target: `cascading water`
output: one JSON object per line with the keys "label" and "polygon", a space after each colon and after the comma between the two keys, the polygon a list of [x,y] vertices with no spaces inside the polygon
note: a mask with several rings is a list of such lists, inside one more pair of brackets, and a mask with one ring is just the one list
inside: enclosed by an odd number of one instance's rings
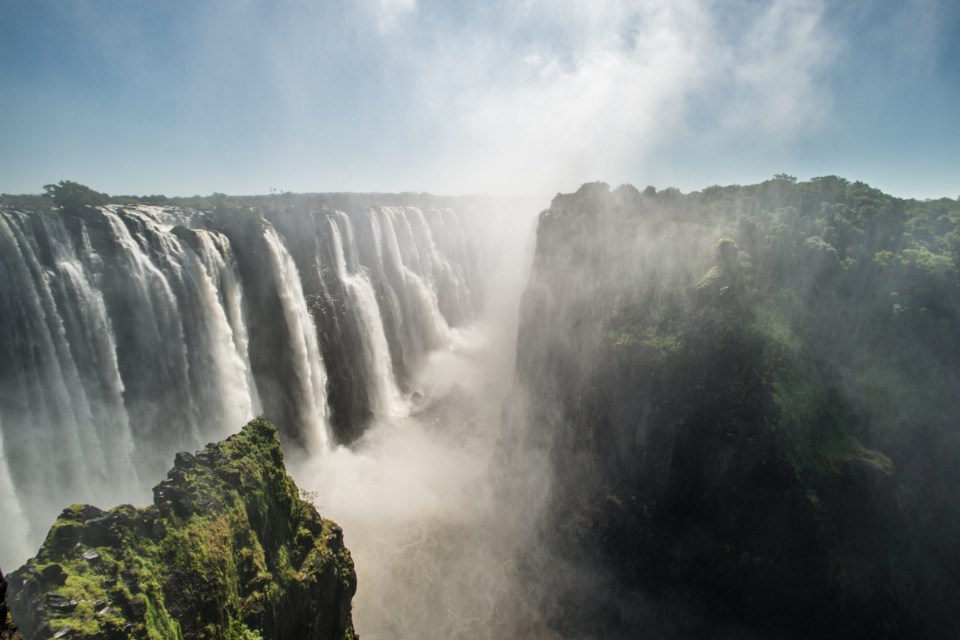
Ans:
{"label": "cascading water", "polygon": [[[0,420],[8,474],[17,492],[28,526],[42,529],[57,511],[49,505],[49,497],[56,494],[65,504],[92,495],[119,497],[114,488],[137,482],[130,456],[133,443],[121,395],[123,388],[119,375],[111,326],[102,297],[66,238],[66,230],[57,220],[12,214],[0,218],[0,321],[5,337],[0,348],[3,364],[0,381]],[[95,262],[95,253],[85,257]]]}
{"label": "cascading water", "polygon": [[[241,363],[233,362],[229,370],[235,375],[242,371],[245,375],[243,381],[233,380],[231,385],[234,389],[246,391],[250,398],[238,397],[237,402],[242,412],[248,413],[259,409],[260,404],[248,356],[249,341],[243,315],[243,295],[229,242],[223,235],[203,230],[196,230],[196,236],[198,243],[197,251],[210,279],[208,284],[213,285],[204,288],[211,308],[219,307],[223,309],[228,326],[219,325],[221,329],[220,336],[224,338],[229,335],[232,339],[232,349],[221,340],[221,357],[226,360],[240,357]],[[216,305],[209,296],[217,296]]]}
{"label": "cascading water", "polygon": [[0,425],[0,521],[6,523],[2,543],[11,557],[28,557],[30,550],[29,538],[30,538],[28,526],[16,527],[16,523],[28,524],[26,516],[22,507],[9,472],[9,467],[4,446],[2,425]]}
{"label": "cascading water", "polygon": [[389,348],[374,289],[369,279],[368,271],[359,265],[352,227],[348,216],[342,212],[337,212],[329,219],[331,230],[337,273],[348,295],[361,327],[364,361],[369,372],[368,381],[368,394],[375,417],[388,417],[398,410],[400,395],[395,381]]}
{"label": "cascading water", "polygon": [[[192,247],[203,247],[202,232],[192,233],[182,228],[172,229],[134,211],[122,213],[108,208],[102,210],[113,249],[103,280],[117,335],[120,370],[127,389],[125,397],[137,446],[163,444],[158,427],[173,441],[198,447],[210,438],[228,434],[236,420],[249,417],[254,410],[248,385],[245,355],[236,354],[231,328],[211,274],[215,264],[209,264]],[[155,462],[158,471],[163,468],[165,458]]]}
{"label": "cascading water", "polygon": [[[451,210],[431,210],[430,213],[437,231],[433,230],[423,211],[417,208],[411,208],[411,215],[408,219],[412,235],[421,245],[426,247],[427,273],[431,274],[440,310],[445,318],[452,319],[454,322],[475,316],[474,297],[465,270],[471,265],[458,219]],[[436,241],[438,236],[445,240],[445,250],[441,251]],[[456,261],[452,261],[448,256],[456,257]]]}
{"label": "cascading water", "polygon": [[[432,274],[426,273],[421,262],[419,249],[412,235],[405,210],[393,207],[383,207],[380,212],[382,217],[381,228],[388,272],[399,274],[396,278],[398,283],[397,289],[401,292],[401,302],[405,307],[407,316],[418,320],[407,324],[409,340],[425,351],[437,348],[448,343],[450,338],[450,330],[447,322],[440,312],[436,294],[430,286],[428,279],[432,280]],[[403,246],[406,251],[406,264],[397,232],[405,232]]]}
{"label": "cascading water", "polygon": [[[194,450],[225,436],[262,410],[280,424],[286,446],[323,459],[333,452],[325,345],[352,334],[353,340],[329,355],[341,372],[348,367],[354,382],[363,385],[372,423],[402,423],[412,408],[409,391],[431,388],[415,375],[437,350],[450,346],[477,306],[464,235],[454,212],[406,207],[378,207],[320,213],[293,212],[302,218],[277,227],[258,216],[224,216],[155,207],[110,206],[51,213],[0,212],[0,519],[0,566],[15,566],[32,552],[60,509],[72,502],[90,502],[104,507],[123,502],[144,503],[176,451]],[[319,322],[335,314],[335,307],[343,307],[335,322]],[[294,236],[309,228],[307,243]]]}
{"label": "cascading water", "polygon": [[294,374],[297,384],[294,392],[298,399],[299,420],[309,448],[320,454],[329,448],[329,432],[326,409],[326,373],[324,369],[317,340],[315,325],[309,314],[300,283],[299,274],[292,259],[274,230],[266,228],[264,236],[270,255],[276,285],[293,352]]}
{"label": "cascading water", "polygon": [[[0,343],[0,425],[7,476],[21,506],[27,538],[34,544],[62,507],[74,501],[106,503],[144,501],[176,450],[197,448],[207,441],[223,437],[255,414],[258,402],[251,383],[242,313],[242,295],[225,237],[213,232],[170,227],[156,211],[107,208],[69,215],[3,213],[0,222],[0,325],[5,333]],[[23,559],[30,551],[3,540],[0,560]],[[13,504],[13,496],[3,495],[4,502]]]}

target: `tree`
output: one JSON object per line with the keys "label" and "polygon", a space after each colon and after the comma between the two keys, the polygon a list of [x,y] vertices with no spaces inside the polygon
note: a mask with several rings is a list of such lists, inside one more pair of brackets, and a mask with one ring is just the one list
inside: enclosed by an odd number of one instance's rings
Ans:
{"label": "tree", "polygon": [[74,210],[86,207],[94,207],[106,204],[108,198],[108,194],[97,192],[84,185],[71,181],[61,180],[57,185],[52,184],[44,185],[45,194],[53,200],[54,204],[63,210]]}

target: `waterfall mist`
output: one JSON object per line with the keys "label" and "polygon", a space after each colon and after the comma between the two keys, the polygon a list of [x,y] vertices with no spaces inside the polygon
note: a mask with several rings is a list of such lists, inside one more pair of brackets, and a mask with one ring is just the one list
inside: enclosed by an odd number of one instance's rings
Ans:
{"label": "waterfall mist", "polygon": [[13,567],[33,552],[58,511],[71,502],[143,504],[176,451],[196,449],[231,432],[259,413],[279,423],[291,472],[324,515],[342,524],[362,584],[354,604],[357,628],[365,638],[468,638],[535,637],[544,634],[517,552],[531,546],[535,504],[505,505],[494,461],[502,410],[512,385],[519,302],[532,259],[535,215],[531,203],[502,207],[466,200],[458,209],[340,203],[342,207],[291,205],[256,215],[240,210],[203,212],[172,208],[111,206],[74,212],[2,213],[3,279],[0,325],[17,338],[0,342],[7,363],[0,389],[0,483],[4,521],[19,524],[5,530],[0,563]]}
{"label": "waterfall mist", "polygon": [[529,547],[534,528],[533,505],[509,505],[502,502],[492,460],[500,433],[501,407],[511,388],[519,301],[532,256],[533,216],[522,216],[496,234],[497,255],[486,254],[488,295],[482,316],[471,325],[447,330],[441,347],[429,353],[414,376],[409,393],[395,405],[393,415],[381,415],[358,442],[295,464],[291,471],[322,512],[342,525],[357,568],[360,587],[353,606],[358,633],[365,638],[459,638],[550,637],[535,611],[535,603],[518,564],[519,550]]}

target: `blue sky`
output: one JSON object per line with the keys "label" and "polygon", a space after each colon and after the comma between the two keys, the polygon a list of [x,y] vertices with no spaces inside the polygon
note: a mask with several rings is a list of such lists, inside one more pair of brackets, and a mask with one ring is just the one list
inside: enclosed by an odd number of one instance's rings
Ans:
{"label": "blue sky", "polygon": [[693,190],[714,184],[752,183],[782,172],[803,178],[831,174],[864,181],[898,196],[921,197],[960,196],[960,4],[954,0],[832,2],[825,0],[490,0],[482,3],[433,0],[328,0],[272,2],[248,0],[0,0],[0,193],[37,193],[45,183],[68,178],[110,193],[154,194],[267,193],[271,188],[293,191],[427,191],[438,193],[553,194],[592,180]]}

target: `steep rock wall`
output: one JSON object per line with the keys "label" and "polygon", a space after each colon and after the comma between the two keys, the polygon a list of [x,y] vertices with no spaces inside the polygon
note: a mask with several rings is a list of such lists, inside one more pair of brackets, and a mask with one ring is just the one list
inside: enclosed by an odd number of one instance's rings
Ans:
{"label": "steep rock wall", "polygon": [[[704,196],[587,185],[574,195],[558,196],[540,218],[533,272],[522,304],[515,391],[507,404],[498,462],[522,479],[527,461],[544,455],[550,489],[542,512],[542,540],[553,555],[539,570],[550,571],[550,562],[570,562],[578,575],[601,575],[600,580],[572,580],[550,597],[555,628],[573,637],[599,632],[607,637],[631,637],[643,630],[668,636],[795,637],[844,635],[854,637],[936,636],[954,624],[947,596],[959,592],[939,548],[951,534],[920,529],[910,516],[917,489],[937,479],[932,473],[921,482],[898,471],[890,457],[908,464],[931,449],[875,451],[892,436],[883,432],[891,417],[852,393],[862,372],[849,370],[823,346],[867,354],[886,326],[881,307],[875,330],[843,334],[844,308],[825,309],[824,296],[833,295],[840,273],[854,281],[868,278],[875,265],[825,264],[819,244],[802,242],[791,270],[754,267],[777,258],[776,236],[756,231],[771,218],[793,215],[775,208],[813,186],[787,184],[772,197],[766,184],[711,204]],[[953,515],[958,508],[940,493],[928,502]],[[937,362],[956,356],[951,339],[936,352]],[[884,224],[882,210],[859,223],[868,230]],[[936,400],[946,416],[955,415],[953,402],[946,394]],[[850,315],[878,312],[865,302],[864,292]],[[887,361],[883,374],[898,380],[905,370]],[[912,432],[922,413],[916,412],[898,426]],[[924,394],[924,378],[936,389],[940,384],[929,371],[915,385]],[[724,235],[729,233],[758,253],[753,257]],[[955,442],[936,456],[958,459]],[[903,348],[919,352],[927,335]],[[507,487],[534,496],[536,487]],[[849,251],[877,251],[879,247],[852,246]],[[946,315],[956,325],[955,307]]]}

